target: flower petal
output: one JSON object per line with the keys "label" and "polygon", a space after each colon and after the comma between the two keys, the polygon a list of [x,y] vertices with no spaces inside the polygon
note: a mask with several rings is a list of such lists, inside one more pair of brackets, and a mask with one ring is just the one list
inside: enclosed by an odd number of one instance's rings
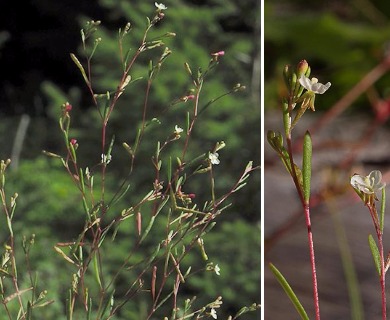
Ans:
{"label": "flower petal", "polygon": [[325,85],[320,83],[316,83],[312,85],[312,91],[318,94],[322,94],[328,90],[331,85],[331,83],[329,82],[325,84]]}
{"label": "flower petal", "polygon": [[366,176],[363,176],[356,174],[352,176],[350,182],[353,187],[358,190],[366,194],[373,194],[374,192],[370,184],[370,182]]}
{"label": "flower petal", "polygon": [[309,78],[308,78],[303,75],[301,75],[301,77],[299,79],[299,83],[307,90],[311,91],[311,88],[312,84]]}

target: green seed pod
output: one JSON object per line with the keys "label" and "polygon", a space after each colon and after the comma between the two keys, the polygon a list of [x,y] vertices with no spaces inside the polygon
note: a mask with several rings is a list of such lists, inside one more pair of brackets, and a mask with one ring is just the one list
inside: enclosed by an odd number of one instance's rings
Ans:
{"label": "green seed pod", "polygon": [[302,166],[303,186],[304,200],[307,205],[309,203],[310,195],[311,174],[311,170],[312,148],[312,142],[310,134],[307,130],[304,137],[303,146],[303,161]]}

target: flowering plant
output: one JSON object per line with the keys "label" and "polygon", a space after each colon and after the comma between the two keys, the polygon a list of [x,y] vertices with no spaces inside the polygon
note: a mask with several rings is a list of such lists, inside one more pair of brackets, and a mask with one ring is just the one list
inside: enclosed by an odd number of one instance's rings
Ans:
{"label": "flowering plant", "polygon": [[[67,319],[187,319],[216,318],[221,312],[223,297],[217,295],[207,298],[207,304],[195,297],[187,298],[182,293],[195,274],[206,273],[214,279],[229,272],[209,254],[207,236],[213,229],[219,218],[231,206],[228,202],[236,192],[245,186],[251,173],[258,169],[250,161],[235,180],[223,190],[215,185],[219,172],[212,167],[223,161],[224,153],[218,151],[225,147],[225,142],[205,142],[199,154],[192,151],[194,136],[202,112],[219,99],[240,89],[241,84],[203,104],[203,88],[207,87],[207,78],[219,63],[222,53],[212,54],[208,65],[193,72],[189,62],[183,68],[191,87],[185,92],[172,92],[179,97],[172,103],[160,100],[160,104],[168,105],[171,112],[173,105],[187,103],[185,107],[177,108],[177,125],[167,125],[164,135],[153,129],[164,122],[165,112],[157,118],[150,115],[150,93],[162,66],[171,53],[162,40],[167,36],[173,37],[174,32],[153,38],[149,33],[164,17],[165,4],[155,3],[156,9],[153,17],[147,19],[147,26],[137,48],[126,48],[130,24],[119,30],[119,59],[121,64],[114,83],[106,80],[107,89],[102,94],[94,72],[96,56],[103,41],[97,35],[101,21],[89,21],[81,32],[82,54],[71,54],[71,58],[83,79],[96,113],[93,120],[99,123],[98,152],[84,158],[82,152],[87,145],[85,136],[74,130],[73,120],[77,117],[78,106],[65,101],[60,109],[59,126],[63,141],[63,151],[56,154],[48,151],[44,152],[63,166],[76,192],[82,224],[72,225],[72,235],[64,231],[59,237],[67,237],[55,243],[53,251],[67,270],[63,301]],[[29,270],[27,289],[18,277],[16,265],[15,240],[12,226],[17,194],[7,203],[5,192],[5,172],[10,162],[2,161],[0,168],[0,192],[9,239],[2,257],[0,287],[1,301],[8,319],[32,319],[33,312],[55,302],[45,299],[47,291],[38,291],[37,280]],[[142,81],[146,88],[140,117],[128,130],[136,128],[135,136],[116,138],[114,121],[120,102],[131,89],[135,80]],[[132,79],[135,64],[146,51],[151,60],[143,79]],[[255,303],[235,311],[229,318],[236,319],[246,312],[257,310],[260,306]],[[118,177],[113,170],[119,156],[126,159],[125,173]],[[22,242],[26,261],[29,268],[28,252],[34,241],[33,237]],[[137,170],[148,183],[140,187],[133,178]],[[201,191],[193,181],[195,176],[201,183]],[[190,260],[191,254],[197,257],[196,265]],[[148,140],[154,147],[144,146]],[[118,255],[117,247],[125,248]],[[131,117],[138,113],[131,109]]]}
{"label": "flowering plant", "polygon": [[[295,69],[289,65],[285,67],[283,75],[288,91],[288,95],[283,102],[283,113],[284,137],[280,132],[268,131],[267,136],[268,141],[272,148],[276,151],[294,182],[302,207],[305,218],[308,235],[309,248],[312,276],[313,296],[316,320],[320,320],[320,310],[318,294],[317,277],[313,237],[311,225],[310,208],[311,174],[312,148],[312,141],[310,133],[306,131],[303,140],[302,166],[297,165],[294,159],[292,141],[292,130],[301,118],[304,113],[309,107],[314,111],[315,94],[323,94],[331,86],[330,82],[324,85],[318,82],[317,78],[308,79],[311,69],[306,60],[302,60]],[[270,268],[294,304],[302,319],[309,319],[306,312],[293,291],[287,281],[276,267],[271,263]],[[286,138],[287,148],[283,143]],[[295,111],[294,121],[292,120],[294,111]]]}
{"label": "flowering plant", "polygon": [[[277,153],[282,162],[293,179],[302,207],[305,219],[308,236],[312,281],[315,318],[319,320],[321,316],[318,289],[316,260],[310,213],[311,205],[311,177],[312,143],[310,132],[306,131],[302,140],[302,145],[298,149],[293,148],[292,134],[293,130],[304,113],[309,108],[315,112],[315,95],[325,93],[331,86],[330,82],[321,85],[316,78],[309,79],[310,67],[303,59],[295,69],[287,65],[284,71],[285,82],[288,89],[288,94],[283,101],[283,118],[284,134],[270,130],[267,136],[269,144]],[[350,177],[349,183],[367,208],[374,226],[376,239],[370,234],[368,238],[370,248],[379,279],[381,298],[381,312],[383,320],[387,319],[386,294],[386,284],[385,277],[390,265],[390,253],[386,254],[384,246],[384,239],[386,192],[386,184],[383,180],[382,173],[378,170],[373,170],[367,175],[355,174]],[[275,265],[270,263],[271,270],[293,303],[302,319],[310,319],[305,309],[286,279]],[[352,289],[356,287],[355,279],[351,280],[351,274],[347,285],[351,287],[350,296],[352,300],[355,293]],[[302,164],[296,163],[294,151],[302,149]],[[346,253],[342,253],[343,264],[351,261],[345,258]],[[356,319],[359,318],[358,311],[353,310]],[[322,197],[324,195],[320,192],[315,195]],[[353,268],[349,269],[345,268],[346,273]],[[357,302],[354,306],[356,308]]]}

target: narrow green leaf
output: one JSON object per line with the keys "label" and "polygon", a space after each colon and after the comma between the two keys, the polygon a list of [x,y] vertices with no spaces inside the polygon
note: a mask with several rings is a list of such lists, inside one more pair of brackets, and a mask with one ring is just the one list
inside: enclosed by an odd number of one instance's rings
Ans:
{"label": "narrow green leaf", "polygon": [[159,242],[156,247],[155,248],[155,249],[149,258],[146,263],[146,267],[148,267],[153,261],[156,257],[160,250],[161,246],[161,245]]}
{"label": "narrow green leaf", "polygon": [[312,148],[312,142],[310,134],[307,130],[304,137],[303,146],[303,157],[302,170],[303,186],[304,200],[307,204],[309,203],[310,195],[311,173]]}
{"label": "narrow green leaf", "polygon": [[32,306],[30,301],[28,301],[27,306],[26,316],[26,320],[31,320],[32,318]]}
{"label": "narrow green leaf", "polygon": [[190,126],[190,114],[191,113],[187,112],[186,123],[186,134],[188,135],[189,130]]}
{"label": "narrow green leaf", "polygon": [[160,150],[161,146],[160,141],[159,142],[158,140],[157,145],[155,156],[156,159],[159,159],[159,157],[161,149]]}
{"label": "narrow green leaf", "polygon": [[109,159],[111,155],[113,146],[114,144],[115,139],[115,135],[113,135],[108,149],[107,154],[107,159]]}
{"label": "narrow green leaf", "polygon": [[245,182],[239,185],[233,190],[232,189],[232,193],[236,192],[245,186],[246,186],[247,183]]}
{"label": "narrow green leaf", "polygon": [[93,256],[93,262],[95,278],[97,282],[99,285],[100,289],[103,289],[102,284],[100,276],[100,268],[99,266],[98,255],[96,251]]}
{"label": "narrow green leaf", "polygon": [[85,320],[89,320],[91,319],[92,305],[92,298],[89,298],[88,302],[88,306],[87,319]]}
{"label": "narrow green leaf", "polygon": [[76,65],[79,69],[84,79],[84,80],[89,87],[90,83],[87,76],[85,71],[82,65],[78,59],[75,54],[72,53],[70,54],[71,58]]}
{"label": "narrow green leaf", "polygon": [[130,146],[126,143],[124,142],[122,145],[128,153],[129,155],[133,157],[134,156],[134,152]]}
{"label": "narrow green leaf", "polygon": [[167,173],[168,175],[168,181],[171,181],[172,177],[172,159],[173,158],[169,157],[168,168],[167,167],[168,173]]}
{"label": "narrow green leaf", "polygon": [[309,318],[307,314],[302,305],[290,286],[287,281],[276,267],[271,263],[270,262],[269,266],[271,270],[281,285],[288,296],[295,307],[297,311],[303,320],[309,320]]}
{"label": "narrow green leaf", "polygon": [[140,243],[143,242],[143,241],[146,237],[151,229],[154,223],[156,216],[152,216],[150,221],[140,241]]}
{"label": "narrow green leaf", "polygon": [[80,168],[79,171],[79,181],[80,179],[79,183],[82,190],[83,194],[85,193],[84,175],[82,168]]}
{"label": "narrow green leaf", "polygon": [[299,185],[301,189],[302,187],[303,189],[303,175],[301,170],[294,162],[294,167],[298,182]]}
{"label": "narrow green leaf", "polygon": [[117,194],[111,200],[109,205],[110,207],[115,204],[127,193],[130,188],[131,185],[129,183],[128,185],[121,187],[121,191],[120,189]]}
{"label": "narrow green leaf", "polygon": [[106,227],[105,226],[104,230],[101,235],[100,239],[98,243],[98,247],[100,247],[104,241],[107,234],[110,229],[111,231],[111,227],[115,224],[115,220],[112,220],[110,224]]}
{"label": "narrow green leaf", "polygon": [[168,201],[169,200],[169,196],[165,196],[167,197],[160,203],[156,212],[155,216],[157,216],[164,207]]}
{"label": "narrow green leaf", "polygon": [[106,300],[106,301],[102,309],[101,310],[100,314],[100,318],[104,318],[106,311],[112,312],[111,311],[113,306],[114,300],[114,295],[115,291],[112,291],[111,293]]}
{"label": "narrow green leaf", "polygon": [[370,248],[374,261],[379,277],[381,275],[380,264],[381,266],[380,259],[380,255],[379,250],[375,241],[371,234],[370,234],[368,239]]}
{"label": "narrow green leaf", "polygon": [[72,320],[73,318],[72,300],[72,289],[69,289],[69,295],[67,301],[67,320]]}
{"label": "narrow green leaf", "polygon": [[385,206],[386,202],[386,195],[385,188],[383,188],[382,191],[381,203],[380,216],[380,228],[382,233],[383,233],[384,225]]}
{"label": "narrow green leaf", "polygon": [[248,307],[249,306],[245,306],[240,309],[236,314],[234,317],[234,319],[238,318],[239,317],[243,314],[249,312],[254,311],[260,308],[260,305],[255,303],[252,304],[252,305]]}
{"label": "narrow green leaf", "polygon": [[141,130],[140,128],[139,130],[138,128],[137,133],[134,144],[132,149],[134,150],[133,152],[133,156],[135,152],[138,148],[140,140]]}
{"label": "narrow green leaf", "polygon": [[291,117],[288,109],[288,105],[287,101],[284,101],[283,104],[283,121],[284,125],[285,133],[286,136],[290,136],[291,128]]}

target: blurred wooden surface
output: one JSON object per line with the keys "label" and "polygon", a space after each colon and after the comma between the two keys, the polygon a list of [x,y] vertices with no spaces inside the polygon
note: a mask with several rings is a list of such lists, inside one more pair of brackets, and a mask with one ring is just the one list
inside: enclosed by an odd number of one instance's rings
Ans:
{"label": "blurred wooden surface", "polygon": [[[337,230],[344,230],[360,287],[360,293],[364,309],[364,319],[381,319],[381,301],[379,281],[368,244],[368,237],[370,233],[376,238],[370,215],[349,185],[349,178],[354,173],[367,174],[374,169],[378,169],[385,173],[385,180],[390,185],[387,163],[390,158],[390,131],[384,127],[379,128],[368,145],[357,152],[351,164],[341,169],[337,168],[358,143],[362,141],[362,135],[371,123],[369,116],[346,116],[338,119],[313,135],[313,177],[312,195],[320,194],[323,198],[311,211],[318,280],[321,315],[322,319],[342,320],[351,319],[351,311],[347,287],[340,254],[339,236]],[[264,235],[266,240],[272,238],[272,242],[265,243],[264,298],[264,312],[266,320],[291,320],[300,319],[299,315],[268,267],[268,263],[272,262],[284,275],[305,307],[310,319],[314,319],[313,300],[306,226],[295,189],[291,178],[271,148],[265,141],[264,210]],[[265,137],[268,129],[280,130],[281,114],[265,113]],[[292,136],[298,136],[313,124],[318,113],[305,115]],[[385,256],[390,248],[390,228],[390,217],[386,216],[384,237]],[[294,220],[279,236],[274,235],[290,219]],[[336,197],[331,196],[333,188],[339,188]],[[300,158],[296,155],[295,162],[300,164]],[[390,204],[388,200],[387,211],[389,216]]]}

